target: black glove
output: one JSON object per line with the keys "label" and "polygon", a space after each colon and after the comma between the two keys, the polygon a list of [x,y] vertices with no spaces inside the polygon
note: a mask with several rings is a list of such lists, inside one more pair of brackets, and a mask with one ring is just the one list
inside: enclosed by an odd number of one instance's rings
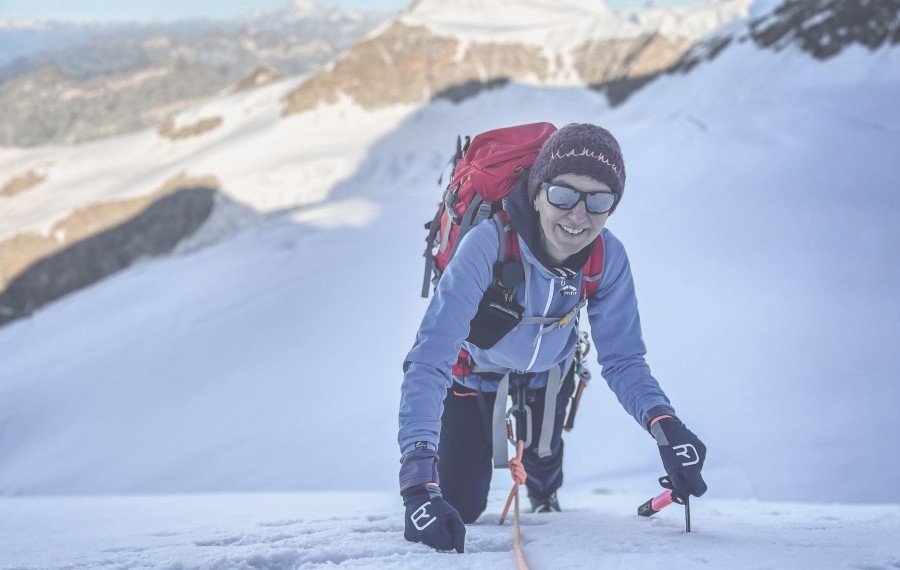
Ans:
{"label": "black glove", "polygon": [[657,442],[662,460],[672,488],[678,499],[685,499],[691,495],[699,497],[706,492],[707,486],[702,477],[701,472],[706,456],[706,446],[676,417],[666,417],[656,422],[651,426],[650,431]]}
{"label": "black glove", "polygon": [[442,498],[439,487],[434,485],[419,484],[401,492],[406,509],[404,539],[413,542],[420,542],[438,550],[456,550],[459,554],[464,552],[466,528],[458,512]]}

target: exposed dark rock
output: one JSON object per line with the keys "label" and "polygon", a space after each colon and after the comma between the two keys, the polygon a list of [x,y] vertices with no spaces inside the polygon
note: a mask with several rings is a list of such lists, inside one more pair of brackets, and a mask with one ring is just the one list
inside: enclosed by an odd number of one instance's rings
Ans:
{"label": "exposed dark rock", "polygon": [[91,236],[34,263],[14,278],[0,295],[0,325],[28,315],[48,303],[89,285],[130,266],[140,259],[163,255],[172,251],[180,241],[193,234],[205,222],[212,212],[216,190],[203,187],[181,189],[164,196],[151,204],[136,216],[117,226]]}
{"label": "exposed dark rock", "polygon": [[442,99],[450,101],[454,103],[459,103],[465,100],[473,97],[484,91],[489,91],[506,86],[510,81],[508,78],[497,78],[487,81],[471,80],[459,85],[448,87],[440,91],[433,96],[434,100]]}
{"label": "exposed dark rock", "polygon": [[705,61],[712,61],[730,45],[735,39],[730,36],[717,36],[699,44],[690,50],[682,59],[679,63],[670,70],[673,72],[678,71],[684,73],[688,72],[701,63]]}
{"label": "exposed dark rock", "polygon": [[629,96],[660,75],[660,73],[639,77],[626,77],[610,80],[600,84],[590,86],[590,88],[604,93],[611,106],[615,106],[620,104],[626,100]]}
{"label": "exposed dark rock", "polygon": [[898,28],[900,21],[900,0],[789,0],[776,9],[772,16],[751,22],[751,38],[762,47],[778,49],[794,44],[819,59],[826,59],[838,54],[849,45],[858,44],[874,51],[887,43],[897,44],[900,39]]}
{"label": "exposed dark rock", "polygon": [[900,43],[900,0],[787,0],[770,14],[750,22],[748,31],[715,36],[694,46],[669,72],[687,73],[701,63],[713,60],[732,43],[751,41],[762,48],[778,50],[794,45],[818,59],[825,59],[835,56],[850,45],[858,44],[874,51],[884,45]]}

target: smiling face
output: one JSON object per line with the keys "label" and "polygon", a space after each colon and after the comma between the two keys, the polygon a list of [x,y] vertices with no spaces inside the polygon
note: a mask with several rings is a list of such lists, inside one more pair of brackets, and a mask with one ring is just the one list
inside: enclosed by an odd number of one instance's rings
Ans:
{"label": "smiling face", "polygon": [[[598,214],[591,214],[587,212],[584,200],[579,201],[572,210],[560,209],[548,202],[545,190],[541,190],[535,198],[534,206],[540,218],[542,244],[550,259],[555,263],[561,265],[566,259],[591,243],[599,234],[603,228],[608,217],[608,213]],[[607,191],[611,189],[605,184],[587,176],[574,174],[561,174],[550,181],[564,185],[582,192]]]}

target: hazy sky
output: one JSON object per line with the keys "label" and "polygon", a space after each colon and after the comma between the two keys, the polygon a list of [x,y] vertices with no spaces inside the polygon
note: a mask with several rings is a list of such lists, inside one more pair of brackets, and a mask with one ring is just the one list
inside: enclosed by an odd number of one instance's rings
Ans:
{"label": "hazy sky", "polygon": [[[229,18],[256,9],[271,10],[288,5],[290,0],[233,0],[226,2],[219,0],[155,0],[144,2],[135,2],[119,0],[83,0],[79,2],[72,0],[0,0],[0,18],[31,18],[69,20],[177,19],[187,17],[216,17]],[[410,4],[411,0],[314,0],[320,4],[334,5],[349,9],[362,9],[398,11]],[[636,7],[646,4],[646,0],[604,0],[607,5],[614,8]],[[704,0],[655,0],[656,5],[678,5],[702,3]]]}

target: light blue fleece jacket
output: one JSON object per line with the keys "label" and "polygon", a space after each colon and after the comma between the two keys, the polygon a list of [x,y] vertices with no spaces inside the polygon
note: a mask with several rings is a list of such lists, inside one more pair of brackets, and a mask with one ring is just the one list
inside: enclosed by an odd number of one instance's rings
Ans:
{"label": "light blue fleece jacket", "polygon": [[[460,347],[465,347],[479,367],[509,368],[514,371],[537,373],[529,382],[532,389],[547,386],[547,370],[564,362],[571,353],[577,340],[573,319],[564,327],[538,336],[540,325],[519,325],[487,351],[464,342],[482,296],[493,280],[493,266],[498,256],[499,238],[495,223],[485,222],[475,227],[460,241],[458,249],[441,278],[418,331],[415,345],[406,357],[401,392],[398,441],[402,454],[412,450],[415,443],[424,441],[436,449],[439,439],[444,398],[454,379],[450,368],[456,363]],[[598,361],[604,378],[624,408],[645,428],[652,417],[664,413],[675,415],[668,399],[653,376],[644,358],[646,350],[642,337],[632,275],[623,244],[607,229],[601,233],[605,246],[604,268],[599,289],[588,301],[587,311]],[[542,265],[519,235],[518,240],[525,270],[530,272],[530,278],[515,289],[515,299],[525,307],[525,316],[563,317],[578,303],[579,295],[561,295],[560,290],[567,283],[580,291],[582,273],[567,281]],[[497,382],[485,381],[478,374],[455,379],[468,387],[489,391],[497,390]]]}

